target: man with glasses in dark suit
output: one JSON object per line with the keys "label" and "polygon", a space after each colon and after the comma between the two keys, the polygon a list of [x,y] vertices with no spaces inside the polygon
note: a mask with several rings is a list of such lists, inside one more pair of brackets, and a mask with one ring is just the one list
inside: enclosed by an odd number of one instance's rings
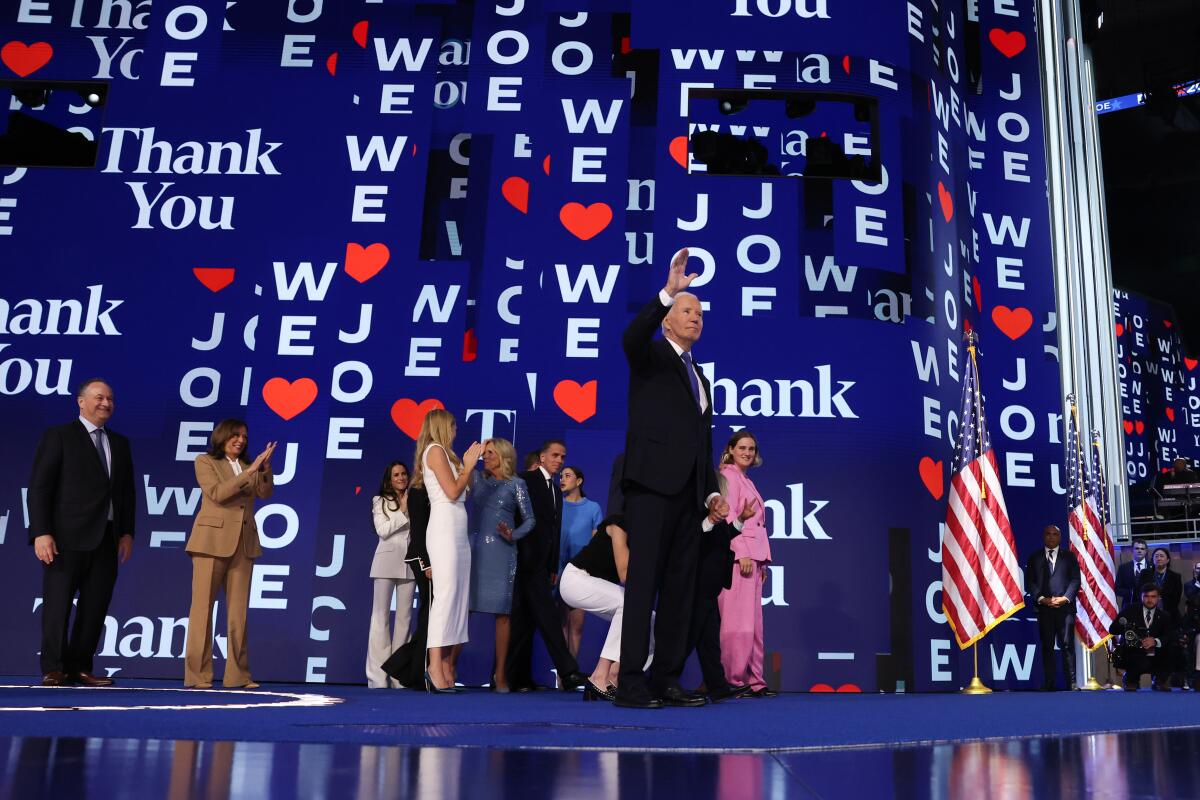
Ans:
{"label": "man with glasses in dark suit", "polygon": [[[28,491],[29,539],[43,567],[41,667],[44,685],[53,686],[76,683],[86,686],[109,686],[113,680],[93,674],[93,659],[102,631],[120,563],[126,561],[132,552],[135,514],[135,489],[129,439],[107,428],[114,409],[113,391],[106,381],[96,378],[84,381],[77,390],[78,420],[45,430],[36,450]],[[73,627],[69,622],[75,594],[79,594]]]}

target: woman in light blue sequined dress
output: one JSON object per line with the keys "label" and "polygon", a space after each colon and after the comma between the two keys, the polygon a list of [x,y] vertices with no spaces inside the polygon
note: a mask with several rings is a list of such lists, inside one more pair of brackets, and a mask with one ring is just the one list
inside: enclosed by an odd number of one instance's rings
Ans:
{"label": "woman in light blue sequined dress", "polygon": [[512,444],[504,439],[495,438],[484,441],[483,472],[475,472],[472,478],[472,498],[475,511],[472,539],[470,610],[495,615],[495,669],[491,684],[493,691],[508,692],[508,685],[504,670],[509,642],[512,593],[517,561],[515,542],[527,534],[534,526],[534,516],[526,485],[516,474],[516,454]]}

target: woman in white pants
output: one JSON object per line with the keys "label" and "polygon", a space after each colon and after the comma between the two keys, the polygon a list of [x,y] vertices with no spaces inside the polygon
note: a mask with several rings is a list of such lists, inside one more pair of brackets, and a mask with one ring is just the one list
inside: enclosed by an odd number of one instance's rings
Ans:
{"label": "woman in white pants", "polygon": [[[379,492],[372,500],[372,515],[374,528],[379,539],[370,570],[374,588],[366,665],[368,688],[395,688],[398,684],[384,673],[381,666],[408,638],[415,586],[411,569],[404,560],[409,543],[410,524],[407,514],[407,493],[410,472],[404,463],[396,461],[388,465],[383,476]],[[393,625],[389,625],[393,593],[395,597],[395,616]]]}
{"label": "woman in white pants", "polygon": [[[627,537],[621,516],[613,516],[601,522],[591,540],[564,568],[559,580],[560,597],[568,606],[588,612],[610,621],[609,629],[597,664],[584,687],[583,700],[614,699],[619,667],[624,591],[622,584],[625,580],[629,554]],[[653,641],[650,642],[650,658],[653,658]]]}

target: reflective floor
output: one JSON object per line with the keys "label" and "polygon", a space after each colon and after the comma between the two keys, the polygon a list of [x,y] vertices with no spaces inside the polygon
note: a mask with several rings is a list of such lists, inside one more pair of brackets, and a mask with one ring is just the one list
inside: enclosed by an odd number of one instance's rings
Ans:
{"label": "reflective floor", "polygon": [[12,738],[0,741],[0,798],[207,798],[430,798],[686,798],[707,799],[851,797],[858,798],[1177,798],[1200,797],[1200,730],[1133,734],[1097,735],[884,749],[860,749],[781,754],[667,754],[516,750],[469,748],[410,748],[331,744],[209,742],[83,738]]}

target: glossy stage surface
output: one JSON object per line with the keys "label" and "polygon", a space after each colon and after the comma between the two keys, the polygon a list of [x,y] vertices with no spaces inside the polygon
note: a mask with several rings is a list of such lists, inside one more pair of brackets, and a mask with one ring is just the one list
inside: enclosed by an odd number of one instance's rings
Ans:
{"label": "glossy stage surface", "polygon": [[700,709],[624,710],[559,692],[498,696],[479,689],[448,697],[354,687],[265,685],[263,692],[185,691],[161,682],[127,682],[110,690],[44,689],[13,678],[0,687],[0,798],[287,797],[375,798],[390,797],[750,798],[873,797],[1200,797],[1200,694],[1188,692],[1000,693],[984,697],[949,695],[785,695],[769,700],[741,700]]}

